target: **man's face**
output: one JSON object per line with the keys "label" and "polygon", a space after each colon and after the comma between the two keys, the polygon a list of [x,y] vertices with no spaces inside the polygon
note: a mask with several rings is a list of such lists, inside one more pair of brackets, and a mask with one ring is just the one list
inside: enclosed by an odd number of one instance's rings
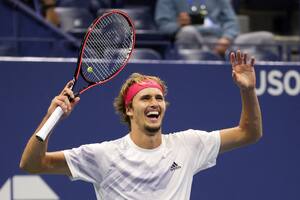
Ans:
{"label": "man's face", "polygon": [[154,88],[146,88],[137,93],[134,97],[132,101],[132,107],[127,108],[127,115],[130,117],[132,129],[134,125],[139,129],[147,133],[145,134],[154,135],[161,130],[162,119],[163,119],[166,108],[166,105],[164,97],[160,89]]}

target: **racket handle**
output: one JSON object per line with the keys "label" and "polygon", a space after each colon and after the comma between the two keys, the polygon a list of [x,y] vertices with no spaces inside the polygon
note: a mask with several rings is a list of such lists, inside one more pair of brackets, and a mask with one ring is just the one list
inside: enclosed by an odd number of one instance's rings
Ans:
{"label": "racket handle", "polygon": [[51,131],[57,123],[63,114],[64,113],[61,107],[59,106],[58,106],[51,115],[42,127],[36,134],[37,139],[43,142],[47,137]]}

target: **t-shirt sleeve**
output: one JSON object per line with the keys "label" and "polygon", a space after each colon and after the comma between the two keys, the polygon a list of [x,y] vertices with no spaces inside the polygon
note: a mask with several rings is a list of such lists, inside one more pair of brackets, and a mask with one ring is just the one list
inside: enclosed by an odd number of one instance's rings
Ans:
{"label": "t-shirt sleeve", "polygon": [[193,165],[193,169],[194,173],[195,174],[202,170],[212,167],[216,164],[216,160],[219,152],[220,146],[220,132],[218,131],[207,132],[198,130],[189,130],[184,133],[185,142],[187,146],[191,151],[191,157]]}
{"label": "t-shirt sleeve", "polygon": [[71,172],[71,180],[82,180],[88,182],[95,183],[103,180],[103,176],[105,172],[106,166],[108,165],[105,153],[106,142],[102,142],[104,143],[83,145],[79,147],[63,151],[66,161]]}

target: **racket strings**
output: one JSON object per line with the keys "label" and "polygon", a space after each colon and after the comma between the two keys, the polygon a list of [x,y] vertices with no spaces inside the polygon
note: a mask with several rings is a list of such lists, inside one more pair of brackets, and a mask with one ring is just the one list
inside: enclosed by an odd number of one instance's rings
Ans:
{"label": "racket strings", "polygon": [[[92,70],[93,69],[95,69],[97,73],[96,74],[93,70],[92,72],[95,77],[99,80],[101,79],[105,79],[105,77],[109,76],[113,73],[119,68],[118,65],[117,65],[109,70],[109,59],[114,59],[114,62],[120,62],[122,61],[122,57],[121,59],[119,55],[116,59],[116,57],[113,58],[114,54],[110,53],[112,51],[105,51],[107,52],[103,53],[104,57],[103,57],[101,62],[97,62],[99,61],[98,59],[90,58],[91,57],[95,57],[97,56],[99,52],[98,53],[93,50],[87,50],[85,55],[87,59],[85,59],[85,60],[89,67],[93,66]],[[100,76],[100,77],[96,75],[99,74]],[[100,68],[101,66],[101,70],[99,70]]]}
{"label": "racket strings", "polygon": [[97,82],[102,81],[108,78],[122,67],[127,59],[131,51],[133,40],[133,32],[132,28],[126,19],[121,15],[117,13],[106,16],[95,25],[92,29],[83,51],[82,62],[82,66],[83,74],[88,81]]}

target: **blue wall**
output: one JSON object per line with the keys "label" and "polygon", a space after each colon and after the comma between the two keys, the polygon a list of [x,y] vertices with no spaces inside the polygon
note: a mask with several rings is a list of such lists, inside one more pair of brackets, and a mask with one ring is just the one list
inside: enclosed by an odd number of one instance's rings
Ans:
{"label": "blue wall", "polygon": [[[300,174],[300,136],[298,128],[300,121],[300,65],[282,65],[257,65],[256,70],[260,94],[259,98],[263,116],[264,138],[257,144],[221,155],[218,160],[217,166],[196,175],[194,181],[191,200],[205,199],[210,200],[264,200],[268,199],[277,200],[300,200]],[[51,151],[74,147],[87,143],[91,143],[118,138],[127,133],[127,127],[119,123],[119,117],[113,112],[112,101],[117,94],[122,83],[132,72],[139,72],[159,76],[167,82],[169,89],[167,99],[170,103],[163,126],[164,133],[191,128],[207,130],[219,129],[236,125],[239,119],[241,106],[238,88],[234,84],[231,78],[231,67],[226,64],[186,64],[175,62],[162,62],[160,63],[130,63],[121,74],[111,81],[102,86],[94,88],[81,96],[81,101],[70,117],[59,124],[51,138],[49,149]],[[45,113],[53,96],[57,94],[68,80],[72,78],[73,71],[75,66],[75,62],[42,62],[0,61],[1,76],[0,81],[1,92],[0,96],[1,104],[0,131],[1,135],[0,144],[1,163],[0,168],[0,188],[8,178],[25,173],[18,169],[18,164],[24,146]],[[58,195],[63,200],[96,199],[92,185],[80,181],[71,182],[67,177],[44,175],[42,177]]]}

